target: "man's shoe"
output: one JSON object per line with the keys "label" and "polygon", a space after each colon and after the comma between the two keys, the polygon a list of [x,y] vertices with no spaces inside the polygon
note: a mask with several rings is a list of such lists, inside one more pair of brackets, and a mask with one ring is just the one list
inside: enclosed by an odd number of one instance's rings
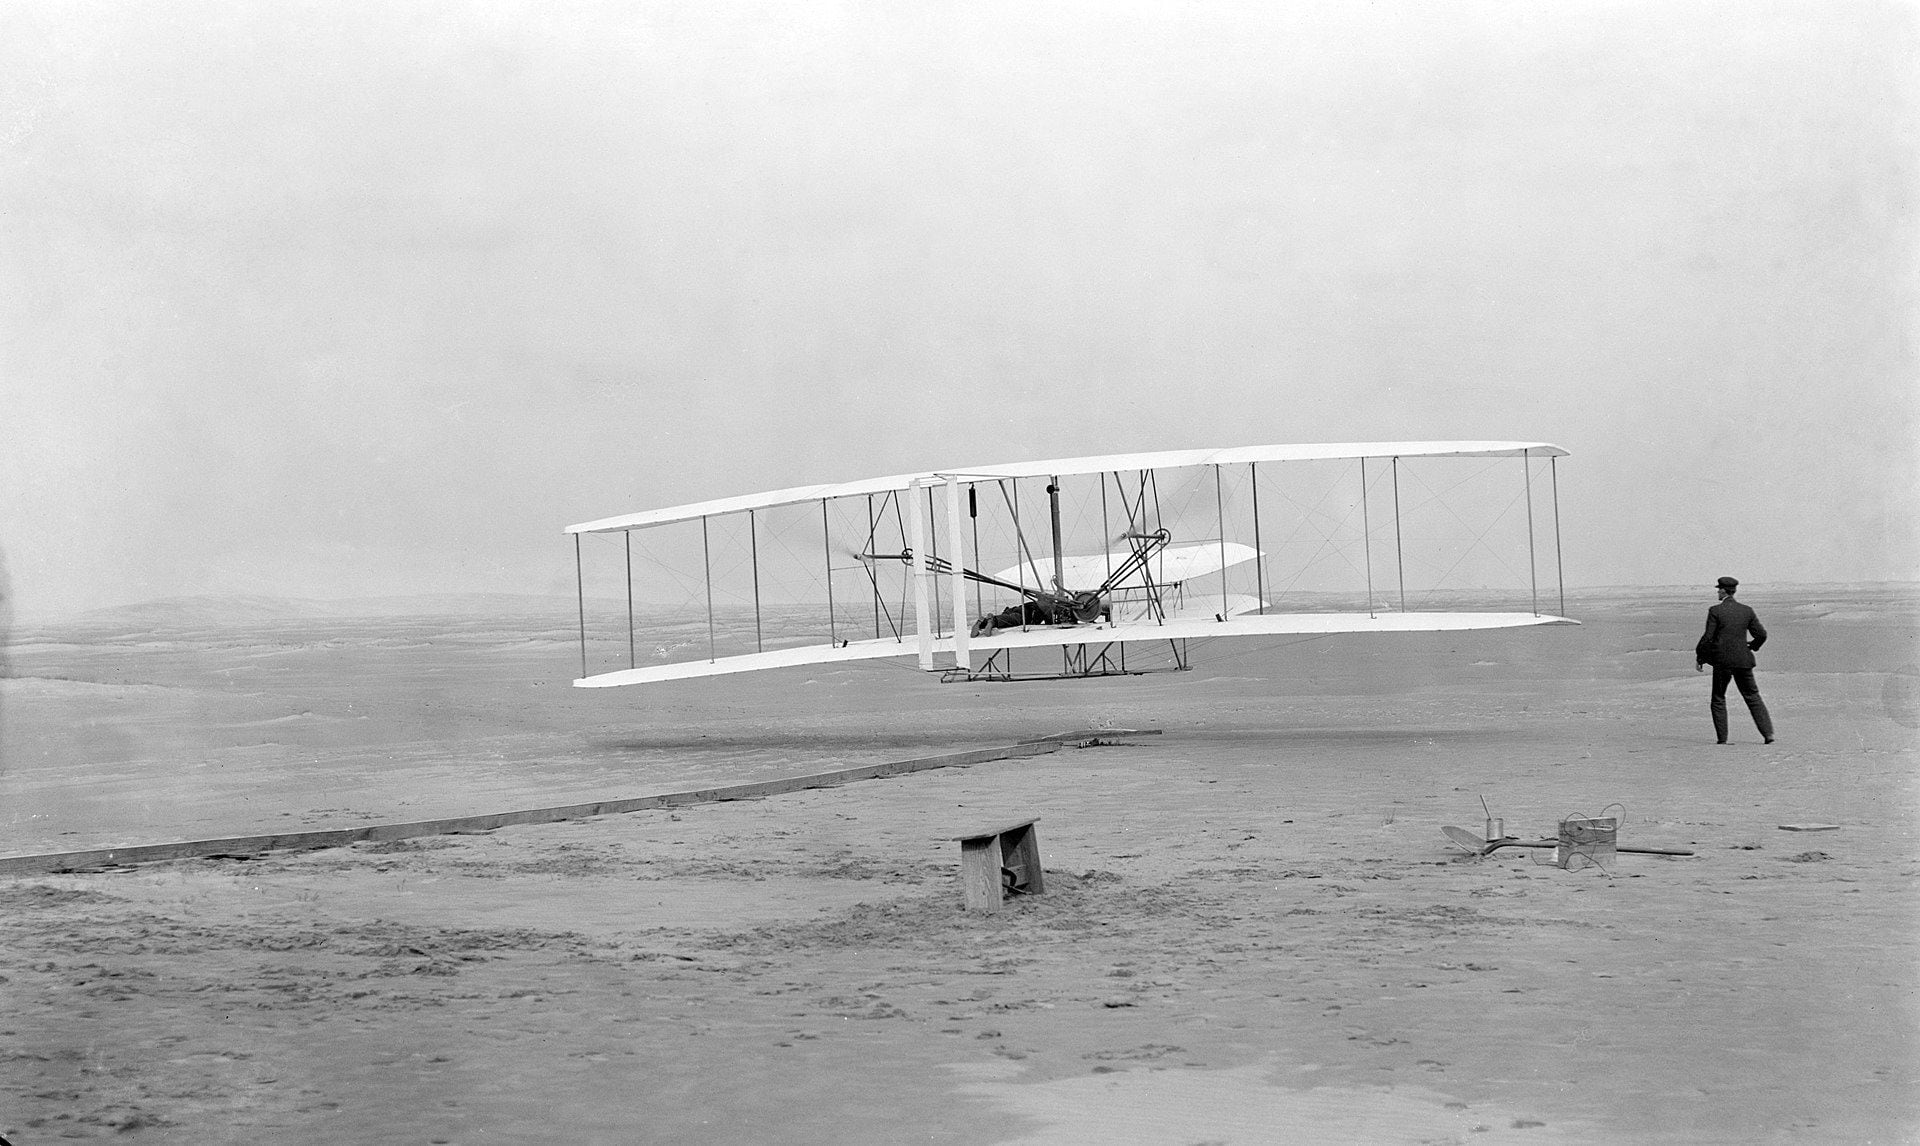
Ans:
{"label": "man's shoe", "polygon": [[1774,743],[1774,738],[1770,736],[1764,738],[1764,743],[1770,745]]}

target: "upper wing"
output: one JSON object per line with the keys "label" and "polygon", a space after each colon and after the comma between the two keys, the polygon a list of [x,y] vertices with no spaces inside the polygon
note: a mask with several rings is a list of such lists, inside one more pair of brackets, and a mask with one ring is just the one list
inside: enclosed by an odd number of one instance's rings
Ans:
{"label": "upper wing", "polygon": [[[1251,636],[1437,632],[1579,623],[1568,618],[1528,613],[1413,613],[1301,613],[1230,616],[1226,619],[1175,617],[1163,622],[1123,621],[1114,624],[1036,627],[1024,630],[1005,630],[993,636],[970,638],[968,645],[975,654],[1005,649]],[[915,637],[858,641],[832,646],[806,646],[693,662],[625,669],[574,680],[577,687],[609,687],[711,676],[784,667],[915,656],[920,648]],[[949,635],[933,641],[936,653],[953,654],[955,641]]]}
{"label": "upper wing", "polygon": [[959,467],[835,484],[810,485],[694,503],[605,518],[566,527],[572,534],[610,532],[819,500],[903,491],[916,482],[956,476],[968,480],[1071,475],[1206,465],[1221,465],[1263,462],[1432,457],[1566,456],[1567,451],[1549,443],[1494,441],[1405,442],[1286,444],[1212,449],[1131,453],[972,467]]}

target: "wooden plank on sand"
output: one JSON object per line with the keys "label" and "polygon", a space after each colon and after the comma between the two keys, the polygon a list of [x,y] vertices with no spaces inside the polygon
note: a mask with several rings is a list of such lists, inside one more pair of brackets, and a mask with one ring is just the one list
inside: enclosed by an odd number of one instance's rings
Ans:
{"label": "wooden plank on sand", "polygon": [[0,857],[0,876],[46,874],[162,861],[225,856],[248,857],[272,851],[330,848],[365,842],[383,842],[437,835],[478,833],[515,825],[551,823],[599,816],[723,801],[750,799],[928,770],[1046,754],[1072,744],[1107,743],[1111,737],[1146,734],[1157,730],[1104,729],[1056,735],[1033,741],[742,784],[489,814],[342,829],[287,832],[227,838],[182,841],[54,853]]}

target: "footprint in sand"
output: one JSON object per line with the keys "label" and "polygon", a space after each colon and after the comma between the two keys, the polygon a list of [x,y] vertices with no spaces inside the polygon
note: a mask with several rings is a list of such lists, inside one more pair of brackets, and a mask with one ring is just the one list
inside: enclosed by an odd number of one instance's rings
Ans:
{"label": "footprint in sand", "polygon": [[1920,665],[1908,665],[1888,675],[1882,690],[1883,708],[1889,718],[1904,728],[1920,728]]}

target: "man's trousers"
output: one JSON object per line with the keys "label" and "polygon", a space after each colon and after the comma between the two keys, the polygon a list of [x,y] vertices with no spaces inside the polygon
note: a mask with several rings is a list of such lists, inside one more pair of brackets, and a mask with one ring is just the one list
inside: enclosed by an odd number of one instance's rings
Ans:
{"label": "man's trousers", "polygon": [[1710,701],[1710,711],[1718,742],[1725,743],[1728,738],[1728,718],[1726,696],[1729,681],[1734,682],[1747,706],[1758,730],[1764,739],[1773,739],[1774,729],[1767,707],[1761,697],[1751,668],[1729,668],[1714,666],[1712,672],[1712,689]]}

